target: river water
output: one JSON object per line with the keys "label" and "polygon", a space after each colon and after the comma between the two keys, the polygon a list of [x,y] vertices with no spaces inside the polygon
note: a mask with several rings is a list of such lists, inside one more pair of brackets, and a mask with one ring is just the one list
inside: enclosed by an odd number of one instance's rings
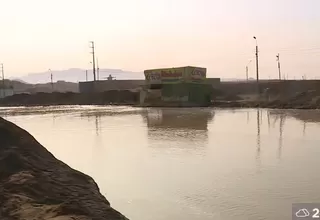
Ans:
{"label": "river water", "polygon": [[132,220],[260,220],[264,219],[281,220],[291,219],[291,205],[295,202],[320,202],[320,177],[318,171],[320,164],[320,111],[272,110],[261,110],[253,109],[237,110],[201,108],[185,109],[165,109],[157,108],[145,109],[126,107],[62,106],[60,107],[13,108],[0,108],[0,115],[29,131],[35,138],[58,158],[74,168],[92,176],[98,184],[101,191],[115,208]]}

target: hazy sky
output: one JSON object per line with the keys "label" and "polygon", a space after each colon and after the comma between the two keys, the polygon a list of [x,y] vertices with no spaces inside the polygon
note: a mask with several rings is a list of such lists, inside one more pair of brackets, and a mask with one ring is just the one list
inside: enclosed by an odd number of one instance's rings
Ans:
{"label": "hazy sky", "polygon": [[[222,77],[245,77],[245,67],[249,60],[254,58],[255,42],[252,37],[257,35],[260,52],[261,77],[267,78],[277,76],[276,53],[280,53],[283,73],[293,76],[300,77],[305,74],[310,77],[320,76],[320,0],[49,0],[0,0],[1,11],[0,16],[0,62],[4,62],[6,74],[10,76],[17,76],[31,72],[47,71],[48,69],[89,68],[91,58],[88,40],[94,40],[96,44],[96,50],[100,66],[104,68],[121,68],[126,70],[139,71],[149,68],[168,67],[188,65],[194,65],[208,68],[208,75]],[[250,76],[254,76],[254,61],[250,65]]]}

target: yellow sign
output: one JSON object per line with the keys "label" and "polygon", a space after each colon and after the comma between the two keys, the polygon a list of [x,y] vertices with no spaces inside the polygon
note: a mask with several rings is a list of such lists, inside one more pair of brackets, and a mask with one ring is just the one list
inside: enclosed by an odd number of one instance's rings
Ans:
{"label": "yellow sign", "polygon": [[145,71],[144,74],[145,74],[146,82],[149,84],[161,84],[161,72],[157,71]]}
{"label": "yellow sign", "polygon": [[189,80],[193,81],[202,80],[206,78],[206,68],[193,67],[189,67],[188,70],[189,70],[188,72],[188,76]]}
{"label": "yellow sign", "polygon": [[183,81],[183,80],[185,77],[185,68],[172,68],[168,69],[165,69],[161,70],[161,75],[162,83],[175,83]]}
{"label": "yellow sign", "polygon": [[198,81],[197,82],[206,78],[206,68],[194,67],[187,66],[189,67],[169,68],[162,69],[146,70],[144,72],[147,84],[173,83],[186,82]]}

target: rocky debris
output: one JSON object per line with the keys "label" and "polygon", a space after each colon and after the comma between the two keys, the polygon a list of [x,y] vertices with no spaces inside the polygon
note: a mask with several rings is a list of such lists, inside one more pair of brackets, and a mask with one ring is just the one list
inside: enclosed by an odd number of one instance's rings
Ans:
{"label": "rocky debris", "polygon": [[112,208],[104,196],[100,194],[98,186],[91,177],[73,169],[57,159],[34,139],[30,134],[12,123],[0,118],[0,220],[13,220],[17,219],[26,220],[91,220],[126,220],[124,216]]}

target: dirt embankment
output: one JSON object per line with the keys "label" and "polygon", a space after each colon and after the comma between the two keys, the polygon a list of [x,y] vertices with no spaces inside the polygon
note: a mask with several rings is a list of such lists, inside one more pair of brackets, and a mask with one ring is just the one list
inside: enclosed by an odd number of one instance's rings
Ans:
{"label": "dirt embankment", "polygon": [[62,162],[58,160],[34,139],[30,134],[13,124],[1,118],[0,119],[0,202],[0,220],[13,220],[18,219],[31,220],[92,220],[126,220],[124,216],[112,208],[104,196],[100,194],[99,189],[97,185],[92,178],[78,171],[74,170]]}
{"label": "dirt embankment", "polygon": [[[320,80],[264,80],[259,83],[259,88],[255,81],[249,82],[225,82],[220,84],[219,91],[215,92],[212,105],[218,107],[238,107],[253,108],[257,107],[266,108],[291,109],[320,109]],[[260,90],[260,94],[257,93],[258,89]]]}
{"label": "dirt embankment", "polygon": [[266,91],[258,95],[254,95],[250,98],[247,98],[251,96],[246,96],[244,97],[240,95],[236,97],[239,98],[234,100],[226,99],[217,99],[212,102],[212,106],[217,107],[226,107],[249,108],[263,108],[286,109],[320,109],[320,91],[314,90],[310,90],[308,91],[288,94],[284,93],[274,93],[271,91]]}
{"label": "dirt embankment", "polygon": [[[212,102],[209,106],[216,107],[254,108],[258,107],[263,108],[294,109],[320,109],[320,89],[316,86],[312,86],[316,89],[309,89],[308,86],[297,89],[294,87],[282,86],[274,83],[272,84],[266,84],[259,96],[254,89],[248,91],[244,89],[237,89],[215,88],[212,92]],[[139,106],[139,91],[121,90],[111,90],[106,92],[96,93],[56,93],[17,94],[0,100],[0,106],[28,106],[61,105],[132,105]],[[186,107],[207,106],[194,103],[173,103],[161,101],[161,92],[154,101],[151,102],[154,104],[145,104],[144,107]],[[246,85],[244,82],[240,85]],[[252,88],[254,85],[249,84]],[[272,87],[273,84],[278,85]]]}
{"label": "dirt embankment", "polygon": [[47,93],[25,94],[18,94],[4,98],[5,99],[0,100],[0,106],[23,106],[46,105],[94,105],[117,104],[134,104],[138,103],[139,99],[139,93],[126,90],[113,90],[100,93],[70,93],[72,92],[64,93]]}

